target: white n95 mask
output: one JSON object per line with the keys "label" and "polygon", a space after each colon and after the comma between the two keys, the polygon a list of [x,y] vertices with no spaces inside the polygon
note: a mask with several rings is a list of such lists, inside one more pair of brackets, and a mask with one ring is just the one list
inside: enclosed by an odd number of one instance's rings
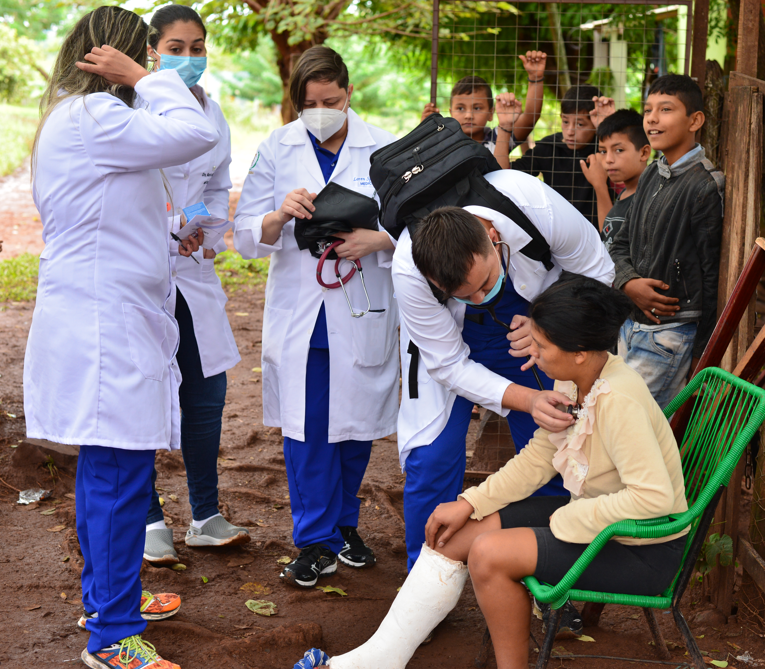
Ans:
{"label": "white n95 mask", "polygon": [[322,143],[327,140],[340,130],[345,122],[347,117],[346,110],[349,98],[347,97],[343,110],[339,110],[330,108],[319,108],[305,109],[297,115],[308,131],[313,135]]}

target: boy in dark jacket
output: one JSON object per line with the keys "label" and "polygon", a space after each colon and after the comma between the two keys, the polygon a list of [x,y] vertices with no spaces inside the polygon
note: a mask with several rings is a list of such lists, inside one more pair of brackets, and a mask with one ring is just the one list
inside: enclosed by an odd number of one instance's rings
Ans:
{"label": "boy in dark jacket", "polygon": [[540,140],[520,158],[511,163],[509,167],[537,176],[541,174],[545,183],[565,198],[599,230],[596,192],[581,170],[580,162],[596,152],[596,130],[600,121],[615,111],[614,100],[602,96],[599,89],[591,84],[571,87],[565,94],[561,102],[561,118],[562,132],[547,136]]}
{"label": "boy in dark jacket", "polygon": [[705,157],[704,148],[695,142],[695,134],[704,124],[701,89],[689,76],[670,74],[657,78],[650,88],[644,107],[644,128],[652,148],[664,154],[646,169],[640,178],[633,204],[610,250],[616,269],[614,287],[624,290],[636,305],[632,318],[625,321],[620,334],[619,353],[645,380],[658,404],[664,408],[683,386],[690,370],[694,368],[709,339],[716,323],[717,293],[722,222],[724,176]]}

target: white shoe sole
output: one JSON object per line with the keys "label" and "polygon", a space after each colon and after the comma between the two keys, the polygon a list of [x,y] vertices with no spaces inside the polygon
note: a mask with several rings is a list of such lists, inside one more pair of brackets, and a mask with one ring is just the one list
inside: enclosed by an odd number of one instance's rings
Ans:
{"label": "white shoe sole", "polygon": [[152,564],[160,566],[176,564],[176,563],[180,562],[178,555],[167,554],[161,557],[150,555],[144,552],[143,559]]}
{"label": "white shoe sole", "polygon": [[105,669],[108,665],[100,661],[88,652],[87,648],[82,651],[81,655],[81,659],[84,664],[92,669]]}
{"label": "white shoe sole", "polygon": [[240,532],[231,538],[220,539],[207,535],[195,535],[185,538],[186,545],[194,547],[225,546],[232,546],[245,544],[250,542],[251,538],[249,533],[245,532]]}
{"label": "white shoe sole", "polygon": [[310,581],[302,581],[296,578],[289,576],[285,576],[283,571],[280,575],[280,578],[290,584],[306,588],[314,586],[320,577],[328,576],[337,572],[337,562],[327,567],[316,577]]}
{"label": "white shoe sole", "polygon": [[371,567],[376,564],[376,558],[371,562],[356,562],[349,559],[345,557],[338,553],[338,558],[344,565],[359,569],[364,568]]}

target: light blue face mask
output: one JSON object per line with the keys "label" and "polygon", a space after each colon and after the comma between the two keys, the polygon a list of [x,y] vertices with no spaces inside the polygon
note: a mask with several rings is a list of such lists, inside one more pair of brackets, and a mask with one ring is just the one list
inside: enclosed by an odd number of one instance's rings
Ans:
{"label": "light blue face mask", "polygon": [[197,84],[201,77],[207,66],[207,57],[190,57],[162,54],[160,57],[160,70],[164,70],[173,69],[177,71],[186,85],[190,88]]}
{"label": "light blue face mask", "polygon": [[478,306],[490,303],[498,294],[502,288],[505,278],[505,274],[500,261],[500,272],[496,282],[492,289],[485,295],[480,305],[473,302],[473,301],[456,297],[452,297],[457,301],[472,306]]}

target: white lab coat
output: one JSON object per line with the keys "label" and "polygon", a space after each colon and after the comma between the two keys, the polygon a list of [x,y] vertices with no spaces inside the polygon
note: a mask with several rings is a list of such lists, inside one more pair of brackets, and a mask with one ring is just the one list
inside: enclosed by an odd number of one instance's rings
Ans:
{"label": "white lab coat", "polygon": [[[503,394],[511,382],[468,358],[470,350],[461,335],[466,305],[450,298],[441,306],[412,260],[411,239],[407,229],[400,237],[394,257],[392,272],[401,321],[401,350],[403,389],[398,422],[398,442],[401,466],[412,449],[432,443],[446,426],[456,396],[460,395],[503,416],[510,412],[501,406]],[[493,221],[502,241],[507,242],[511,249],[508,276],[519,296],[531,301],[553,283],[564,270],[592,277],[611,286],[614,276],[614,266],[594,227],[568,202],[538,179],[516,171],[503,170],[487,174],[486,178],[494,187],[514,201],[547,240],[555,267],[548,272],[541,262],[535,261],[519,252],[532,238],[508,218],[492,209],[470,206],[465,209],[482,218]],[[412,355],[407,353],[410,340],[421,350],[417,375],[419,398],[410,399],[407,382]]]}
{"label": "white lab coat", "polygon": [[[202,248],[194,254],[198,262],[173,252],[177,250],[177,244],[171,244],[171,265],[173,278],[187,303],[192,316],[194,332],[198,347],[203,374],[205,378],[218,374],[235,366],[241,360],[225,309],[228,300],[214,267],[214,259],[204,259]],[[177,232],[180,209],[203,201],[212,215],[219,218],[228,219],[229,207],[231,148],[230,130],[219,105],[208,97],[199,85],[191,89],[205,100],[204,112],[221,137],[215,148],[187,163],[165,169],[164,173],[170,186],[174,215],[172,221]],[[227,249],[225,242],[221,239],[215,246],[215,251],[219,253]],[[170,302],[174,306],[174,295]]]}
{"label": "white lab coat", "polygon": [[[302,187],[317,193],[326,185],[310,139],[302,122],[298,120],[275,131],[260,147],[246,180],[235,218],[235,247],[246,258],[271,256],[263,324],[262,351],[264,425],[281,427],[283,435],[304,442],[306,367],[310,339],[322,302],[326,311],[330,357],[329,442],[376,439],[395,432],[398,401],[399,360],[396,353],[398,318],[390,272],[391,250],[361,259],[372,309],[385,309],[382,313],[371,313],[353,319],[341,289],[323,289],[316,280],[317,259],[308,252],[299,250],[294,235],[294,219],[288,222],[274,245],[261,244],[262,222],[266,214],[276,210],[290,191]],[[369,177],[369,155],[396,139],[393,135],[364,122],[349,109],[347,137],[330,180],[372,198],[376,194]],[[355,275],[346,287],[354,308],[366,308],[366,300],[359,277]],[[334,282],[334,261],[325,263],[324,280]],[[342,263],[343,273],[349,271],[348,263]]]}
{"label": "white lab coat", "polygon": [[60,103],[45,122],[40,136],[33,185],[34,200],[40,212],[46,246],[41,256],[37,300],[27,344],[24,373],[25,412],[28,436],[64,444],[93,445],[138,450],[179,448],[178,370],[173,361],[178,341],[177,323],[165,307],[171,290],[166,204],[167,198],[159,168],[187,162],[213,149],[219,135],[176,72],[170,69],[142,78],[135,91],[151,105],[151,111],[131,108],[107,92],[70,98]]}

